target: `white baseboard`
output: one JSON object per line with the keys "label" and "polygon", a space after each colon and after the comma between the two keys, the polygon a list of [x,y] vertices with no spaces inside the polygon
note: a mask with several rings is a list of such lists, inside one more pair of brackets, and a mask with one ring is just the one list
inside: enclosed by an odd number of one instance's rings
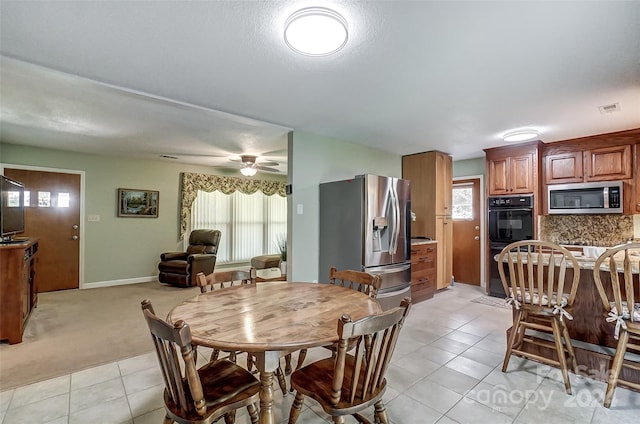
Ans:
{"label": "white baseboard", "polygon": [[104,281],[98,282],[86,283],[82,285],[81,289],[90,289],[95,288],[115,286],[133,284],[149,282],[157,281],[158,278],[156,274],[155,276],[141,277],[128,279],[116,280]]}

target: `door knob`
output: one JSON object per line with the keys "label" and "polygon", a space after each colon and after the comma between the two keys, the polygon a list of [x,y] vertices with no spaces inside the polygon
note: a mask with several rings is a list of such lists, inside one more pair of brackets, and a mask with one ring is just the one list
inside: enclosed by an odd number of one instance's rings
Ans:
{"label": "door knob", "polygon": [[77,235],[73,235],[72,238],[72,240],[78,240],[78,236]]}
{"label": "door knob", "polygon": [[479,236],[475,236],[474,239],[475,240],[479,240],[480,239]]}
{"label": "door knob", "polygon": [[479,226],[475,226],[475,230],[479,230],[481,228]]}
{"label": "door knob", "polygon": [[74,224],[72,227],[72,229],[76,230],[80,227],[76,224]]}

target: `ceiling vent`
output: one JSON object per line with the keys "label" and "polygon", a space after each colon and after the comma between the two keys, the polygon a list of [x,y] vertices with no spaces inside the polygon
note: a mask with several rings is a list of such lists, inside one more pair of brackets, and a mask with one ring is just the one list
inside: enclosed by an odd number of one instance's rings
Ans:
{"label": "ceiling vent", "polygon": [[604,114],[616,112],[620,111],[620,107],[619,103],[613,103],[615,104],[611,104],[600,106],[599,109],[601,114]]}

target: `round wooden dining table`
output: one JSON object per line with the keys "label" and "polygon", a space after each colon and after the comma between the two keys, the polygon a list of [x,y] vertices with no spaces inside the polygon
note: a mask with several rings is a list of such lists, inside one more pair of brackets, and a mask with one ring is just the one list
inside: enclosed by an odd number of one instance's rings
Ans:
{"label": "round wooden dining table", "polygon": [[256,365],[260,373],[260,424],[274,424],[272,387],[274,371],[278,368],[281,356],[291,351],[333,344],[338,341],[337,330],[338,321],[343,314],[349,314],[353,320],[381,313],[382,309],[378,302],[365,294],[346,288],[328,284],[285,282],[264,282],[221,289],[198,295],[183,302],[169,312],[167,319],[171,324],[183,319],[190,327],[194,344],[227,351],[242,351],[252,353],[256,358]]}

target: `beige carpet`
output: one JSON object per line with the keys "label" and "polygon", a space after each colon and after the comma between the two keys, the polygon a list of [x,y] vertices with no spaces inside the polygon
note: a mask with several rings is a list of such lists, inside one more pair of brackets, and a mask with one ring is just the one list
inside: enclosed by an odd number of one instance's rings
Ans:
{"label": "beige carpet", "polygon": [[200,292],[197,288],[183,289],[162,285],[155,282],[112,287],[81,290],[70,290],[39,294],[38,307],[34,309],[24,333],[23,343],[13,345],[3,342],[0,346],[0,391],[47,379],[121,359],[149,352],[153,349],[148,330],[140,309],[140,302],[146,298],[151,300],[157,314],[164,318],[172,307]]}

